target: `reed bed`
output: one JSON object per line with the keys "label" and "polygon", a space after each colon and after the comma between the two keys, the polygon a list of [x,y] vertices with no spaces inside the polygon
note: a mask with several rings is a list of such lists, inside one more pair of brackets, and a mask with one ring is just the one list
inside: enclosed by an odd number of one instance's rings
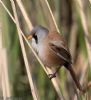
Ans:
{"label": "reed bed", "polygon": [[[26,37],[31,30],[32,30],[33,26],[40,24],[45,26],[47,27],[49,26],[51,30],[56,30],[59,32],[61,31],[67,38],[73,60],[73,66],[82,85],[86,85],[89,81],[91,76],[90,72],[91,62],[91,56],[90,58],[91,52],[91,46],[90,42],[91,40],[90,35],[90,31],[89,27],[91,27],[89,23],[90,23],[90,18],[89,20],[88,13],[90,17],[91,15],[89,11],[87,12],[88,8],[90,11],[91,7],[90,2],[81,1],[77,0],[65,2],[63,0],[59,1],[39,0],[35,1],[35,0],[28,1],[20,0],[10,0],[4,1],[6,0],[0,0],[0,7],[2,7],[2,12],[3,12],[0,16],[4,19],[0,21],[4,24],[2,24],[2,29],[4,33],[3,37],[4,39],[4,43],[3,43],[8,52],[8,60],[3,60],[5,64],[5,66],[9,66],[4,69],[5,72],[6,70],[7,75],[5,76],[3,75],[1,70],[0,71],[0,78],[1,78],[6,81],[2,81],[2,88],[3,94],[2,96],[4,99],[8,97],[11,99],[12,98],[10,97],[19,99],[20,98],[28,100],[32,99],[35,100],[47,100],[45,99],[52,100],[90,100],[91,98],[91,94],[89,89],[85,95],[80,94],[80,92],[73,91],[76,89],[76,88],[68,72],[64,69],[62,68],[58,74],[56,78],[52,79],[50,83],[50,81],[48,77],[46,77],[45,72],[48,76],[49,73],[53,73],[53,69],[49,69],[44,66],[31,46],[29,42]],[[1,69],[1,60],[0,62],[0,69]],[[8,94],[4,93],[8,90]],[[57,27],[60,27],[61,25],[61,30]],[[89,87],[91,87],[90,83],[89,82]],[[65,6],[59,6],[63,4]],[[87,6],[89,3],[89,7]],[[59,11],[63,11],[62,13]],[[6,17],[2,17],[3,15]],[[7,42],[5,42],[6,38]],[[1,45],[2,41],[0,41]],[[76,14],[74,12],[75,10]],[[40,66],[41,64],[42,68]],[[67,18],[72,18],[70,19]],[[40,64],[37,63],[39,62]],[[26,81],[23,80],[25,79]]]}

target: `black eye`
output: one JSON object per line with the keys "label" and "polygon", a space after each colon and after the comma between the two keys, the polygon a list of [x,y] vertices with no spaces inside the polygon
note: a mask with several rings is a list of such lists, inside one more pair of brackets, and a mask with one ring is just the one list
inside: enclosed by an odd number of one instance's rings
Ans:
{"label": "black eye", "polygon": [[36,45],[38,43],[38,39],[37,35],[34,34],[33,37],[35,39]]}

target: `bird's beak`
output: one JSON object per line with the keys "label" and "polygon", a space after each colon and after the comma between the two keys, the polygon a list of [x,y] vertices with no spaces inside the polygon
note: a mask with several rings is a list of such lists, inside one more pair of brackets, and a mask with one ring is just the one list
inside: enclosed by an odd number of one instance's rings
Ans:
{"label": "bird's beak", "polygon": [[32,38],[32,35],[30,35],[26,38],[29,40],[33,39]]}

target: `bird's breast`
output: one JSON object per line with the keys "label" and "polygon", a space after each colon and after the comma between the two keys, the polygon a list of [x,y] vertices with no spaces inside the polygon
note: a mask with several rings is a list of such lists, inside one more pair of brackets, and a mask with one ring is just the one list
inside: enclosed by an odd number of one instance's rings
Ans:
{"label": "bird's breast", "polygon": [[45,45],[39,45],[38,48],[38,55],[39,57],[43,63],[45,65],[49,67],[57,67],[63,65],[64,61],[61,61],[63,60],[59,58],[61,57],[59,57],[55,54],[54,53],[47,44]]}

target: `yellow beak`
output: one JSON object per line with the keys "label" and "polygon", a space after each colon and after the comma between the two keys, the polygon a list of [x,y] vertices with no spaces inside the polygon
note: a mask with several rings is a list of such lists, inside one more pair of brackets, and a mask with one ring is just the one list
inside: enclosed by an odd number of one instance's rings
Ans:
{"label": "yellow beak", "polygon": [[32,38],[32,35],[30,35],[26,38],[29,40],[33,39]]}

